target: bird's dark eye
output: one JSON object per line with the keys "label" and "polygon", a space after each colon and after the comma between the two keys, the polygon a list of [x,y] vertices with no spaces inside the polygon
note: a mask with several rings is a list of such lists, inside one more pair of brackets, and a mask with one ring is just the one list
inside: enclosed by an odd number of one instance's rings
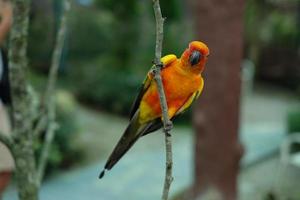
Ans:
{"label": "bird's dark eye", "polygon": [[199,63],[202,57],[202,54],[198,51],[193,51],[191,55],[190,56],[189,61],[191,65],[192,66],[193,66]]}

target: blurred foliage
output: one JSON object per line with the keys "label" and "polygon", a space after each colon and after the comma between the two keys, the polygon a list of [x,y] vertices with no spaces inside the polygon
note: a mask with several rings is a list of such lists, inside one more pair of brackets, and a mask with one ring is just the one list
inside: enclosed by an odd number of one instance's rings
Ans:
{"label": "blurred foliage", "polygon": [[[131,103],[134,98],[143,79],[151,65],[154,53],[155,39],[155,25],[151,1],[124,0],[117,3],[111,0],[94,0],[92,5],[86,6],[79,5],[74,2],[70,18],[70,23],[64,56],[68,58],[66,63],[62,62],[61,71],[65,73],[65,81],[76,94],[78,98],[101,109],[118,113],[125,114],[129,112]],[[297,88],[300,84],[299,54],[300,44],[300,18],[298,1],[289,0],[284,2],[267,0],[249,0],[246,7],[245,18],[245,29],[246,55],[257,65],[257,77],[264,80],[272,80],[277,84],[284,84],[292,88]],[[47,0],[42,4],[39,0],[34,0],[34,6],[32,10],[29,40],[29,49],[30,63],[38,71],[45,72],[50,62],[54,39],[54,34],[58,24],[61,10],[61,1],[57,0],[53,1]],[[184,16],[183,2],[176,0],[161,0],[162,10],[167,19],[165,26],[164,54],[173,53],[180,56],[190,39],[191,30]]]}
{"label": "blurred foliage", "polygon": [[[300,133],[300,109],[296,110],[295,110],[289,113],[287,119],[288,132],[289,134],[293,134]],[[300,144],[296,143],[292,145],[291,153],[292,152],[300,152]]]}
{"label": "blurred foliage", "polygon": [[[300,22],[298,10],[296,1],[290,0],[286,1],[281,4],[274,1],[264,0],[248,0],[247,3],[245,18],[245,27],[246,31],[245,33],[246,37],[245,38],[248,45],[257,45],[259,42],[262,46],[275,45],[280,45],[295,49],[296,51],[300,45],[300,30],[299,26]],[[285,8],[286,5],[289,8]]]}
{"label": "blurred foliage", "polygon": [[[90,6],[82,6],[74,3],[70,16],[70,25],[68,31],[66,54],[68,62],[61,66],[62,71],[66,74],[65,78],[67,83],[78,98],[86,103],[101,109],[121,114],[127,114],[130,110],[131,105],[146,74],[150,68],[154,57],[155,39],[155,24],[151,1],[145,1],[125,0],[117,3],[110,0],[94,0],[94,4]],[[30,42],[36,45],[29,45],[29,55],[31,64],[37,72],[44,72],[49,66],[51,55],[51,49],[53,48],[54,34],[59,20],[60,6],[61,2],[56,0],[52,4],[48,2],[48,6],[41,6],[37,0],[33,9],[32,20],[30,28]],[[180,0],[161,1],[163,13],[167,18],[165,29],[164,54],[173,53],[179,56],[187,45],[189,36],[188,25],[183,19],[182,6]],[[185,30],[184,34],[181,30]]]}
{"label": "blurred foliage", "polygon": [[288,87],[296,89],[300,86],[300,72],[299,68],[300,58],[299,54],[300,46],[300,1],[289,0],[285,1],[257,0],[249,0],[247,3],[245,19],[245,37],[247,50],[247,54],[257,67],[257,77],[263,80],[271,81],[275,84],[285,85]]}
{"label": "blurred foliage", "polygon": [[[125,115],[129,112],[133,101],[147,72],[151,66],[154,55],[155,41],[155,24],[151,1],[142,1],[128,0],[117,2],[109,0],[95,0],[92,6],[80,6],[74,1],[70,16],[70,24],[66,41],[66,46],[60,68],[60,76],[59,85],[65,89],[69,89],[83,102],[91,106],[107,111]],[[42,91],[45,85],[45,78],[51,62],[51,57],[55,39],[55,34],[59,23],[62,1],[43,0],[43,1],[33,0],[32,4],[31,21],[29,29],[29,44],[28,48],[29,62],[32,70],[29,74],[34,86],[37,90]],[[51,173],[59,169],[68,168],[77,163],[83,155],[81,150],[72,142],[78,131],[75,112],[76,102],[67,94],[59,92],[57,96],[57,120],[60,126],[51,149],[47,174]],[[179,56],[187,45],[190,34],[187,30],[187,24],[183,20],[179,0],[162,1],[162,8],[168,21],[165,27],[164,54],[174,53]],[[45,135],[41,135],[40,141],[36,141],[36,154],[39,155],[41,150],[41,142]],[[185,30],[184,35],[181,30]]]}
{"label": "blurred foliage", "polygon": [[287,121],[288,127],[288,131],[289,133],[293,133],[297,132],[300,133],[300,109],[289,113],[288,116]]}
{"label": "blurred foliage", "polygon": [[29,45],[28,51],[28,55],[30,59],[31,66],[44,70],[48,68],[50,63],[51,57],[54,41],[54,27],[53,23],[54,23],[53,12],[46,12],[46,14],[44,9],[37,6],[33,6],[33,11],[30,17],[31,22],[29,26],[29,32],[28,43],[33,45]]}
{"label": "blurred foliage", "polygon": [[[112,64],[113,60],[105,58],[101,58],[80,63],[84,67],[80,67],[76,70],[72,70],[72,74],[73,80],[80,80],[74,89],[75,94],[77,95],[79,99],[91,105],[91,104],[102,109],[111,111],[117,113],[126,114],[129,110],[137,92],[138,92],[139,86],[143,79],[143,76],[139,76],[124,70],[120,70]],[[110,64],[105,64],[106,61]]]}
{"label": "blurred foliage", "polygon": [[110,43],[113,39],[111,32],[111,24],[113,20],[113,16],[108,12],[96,12],[92,10],[87,9],[83,7],[77,7],[71,12],[71,16],[70,18],[71,22],[69,30],[69,54],[68,59],[73,61],[88,60],[94,58],[100,54],[107,52],[109,49]]}
{"label": "blurred foliage", "polygon": [[[72,96],[65,92],[60,91],[57,95],[57,121],[59,124],[59,128],[56,133],[49,155],[49,158],[46,173],[48,175],[60,169],[67,169],[74,165],[79,163],[83,156],[83,150],[78,148],[77,146],[73,144],[73,140],[77,133],[78,127],[77,128],[76,116],[74,112],[75,108],[76,108],[76,104]],[[40,140],[36,142],[36,154],[40,156],[42,146],[41,145],[44,139],[45,133],[41,135]]]}
{"label": "blurred foliage", "polygon": [[[110,0],[102,1],[98,0],[92,8],[88,7],[77,6],[73,9],[71,30],[70,31],[69,62],[67,71],[68,79],[73,90],[78,98],[86,103],[91,104],[101,109],[121,114],[128,114],[132,103],[148,70],[150,69],[154,55],[155,37],[155,25],[151,1],[135,1],[129,0],[123,1],[117,4]],[[168,4],[165,2],[171,16],[165,28],[166,39],[164,45],[164,54],[172,52],[179,56],[184,49],[187,43],[188,33],[182,34],[183,27],[186,26],[182,20],[179,10],[180,7],[177,0],[171,0]]]}

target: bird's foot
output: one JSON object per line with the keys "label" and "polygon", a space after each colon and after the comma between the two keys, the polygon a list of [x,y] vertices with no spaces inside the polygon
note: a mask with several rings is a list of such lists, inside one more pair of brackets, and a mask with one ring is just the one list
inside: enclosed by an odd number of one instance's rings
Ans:
{"label": "bird's foot", "polygon": [[164,66],[162,62],[158,63],[155,64],[157,68],[160,68],[158,69],[162,70]]}
{"label": "bird's foot", "polygon": [[165,65],[161,62],[157,62],[154,60],[153,59],[152,63],[155,67],[159,67],[161,70],[164,66]]}

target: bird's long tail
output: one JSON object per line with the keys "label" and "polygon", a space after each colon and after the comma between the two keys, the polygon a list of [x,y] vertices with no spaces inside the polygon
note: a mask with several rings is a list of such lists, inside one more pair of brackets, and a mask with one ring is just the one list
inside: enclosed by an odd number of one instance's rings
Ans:
{"label": "bird's long tail", "polygon": [[130,122],[123,135],[118,142],[110,156],[105,165],[104,170],[100,173],[99,177],[100,179],[105,175],[105,171],[108,170],[112,169],[112,168],[123,156],[132,146],[140,137],[144,132],[146,128],[147,130],[147,125],[141,125],[138,120],[139,114],[138,110]]}

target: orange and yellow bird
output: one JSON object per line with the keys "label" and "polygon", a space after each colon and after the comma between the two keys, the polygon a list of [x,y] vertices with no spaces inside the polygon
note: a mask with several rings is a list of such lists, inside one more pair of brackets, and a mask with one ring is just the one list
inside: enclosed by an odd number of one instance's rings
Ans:
{"label": "orange and yellow bird", "polygon": [[[161,59],[163,66],[161,73],[162,80],[166,97],[168,108],[168,115],[171,120],[184,111],[191,105],[194,100],[198,98],[202,91],[204,85],[204,81],[201,75],[204,69],[209,53],[209,49],[204,43],[197,41],[193,41],[189,45],[180,58],[178,58],[172,54],[165,56]],[[159,129],[163,126],[162,119],[162,115],[159,98],[158,89],[151,69],[146,78],[134,103],[130,116],[130,122],[123,135],[120,139],[106,163],[104,169],[98,178],[102,178],[104,175],[106,170],[110,170],[132,146],[141,136],[144,136]]]}

